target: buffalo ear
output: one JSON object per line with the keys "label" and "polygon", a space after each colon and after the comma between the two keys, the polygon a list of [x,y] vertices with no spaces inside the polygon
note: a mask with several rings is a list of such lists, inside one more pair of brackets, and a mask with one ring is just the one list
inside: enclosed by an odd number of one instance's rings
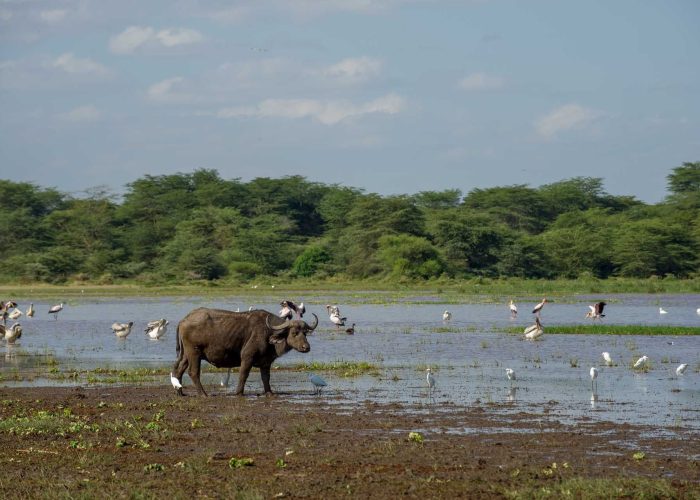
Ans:
{"label": "buffalo ear", "polygon": [[269,341],[270,344],[278,344],[283,342],[286,341],[287,333],[286,331],[283,331],[279,332],[275,332],[270,336]]}

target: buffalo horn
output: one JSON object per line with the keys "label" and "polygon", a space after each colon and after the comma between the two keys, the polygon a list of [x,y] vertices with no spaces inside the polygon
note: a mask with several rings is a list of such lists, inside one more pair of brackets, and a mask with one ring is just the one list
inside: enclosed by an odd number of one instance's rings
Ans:
{"label": "buffalo horn", "polygon": [[282,323],[282,324],[277,326],[273,326],[269,324],[269,316],[267,316],[265,321],[268,328],[276,332],[282,331],[283,330],[289,327],[290,321],[291,320],[287,320]]}
{"label": "buffalo horn", "polygon": [[318,325],[318,323],[319,321],[317,316],[313,313],[311,314],[314,316],[315,320],[312,326],[307,324],[311,331],[315,330],[315,329]]}

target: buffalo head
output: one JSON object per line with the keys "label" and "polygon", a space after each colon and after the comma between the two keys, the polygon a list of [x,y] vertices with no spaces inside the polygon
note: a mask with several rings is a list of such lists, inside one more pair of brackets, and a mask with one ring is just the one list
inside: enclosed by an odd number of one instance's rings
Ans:
{"label": "buffalo head", "polygon": [[312,325],[307,324],[304,320],[287,320],[276,326],[270,325],[268,316],[265,321],[267,328],[273,332],[268,341],[272,344],[279,344],[286,342],[288,346],[300,352],[305,353],[310,351],[310,346],[305,335],[311,332],[318,326],[318,317],[312,313],[314,317],[314,321]]}

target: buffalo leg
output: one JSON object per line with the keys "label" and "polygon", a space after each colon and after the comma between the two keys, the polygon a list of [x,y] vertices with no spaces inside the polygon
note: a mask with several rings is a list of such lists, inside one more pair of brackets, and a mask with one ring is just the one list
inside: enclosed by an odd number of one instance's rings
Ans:
{"label": "buffalo leg", "polygon": [[243,395],[244,391],[244,387],[250,372],[252,365],[251,361],[242,360],[240,367],[238,384],[234,394],[239,395]]}
{"label": "buffalo leg", "polygon": [[[183,375],[189,364],[188,360],[186,356],[182,356],[182,359],[177,360],[173,368],[173,374],[180,384],[182,384],[182,379]],[[183,394],[182,387],[177,389],[178,395],[182,396]]]}
{"label": "buffalo leg", "polygon": [[273,393],[270,386],[270,366],[260,367],[260,372],[265,394],[270,395]]}
{"label": "buffalo leg", "polygon": [[189,365],[189,374],[197,389],[198,393],[202,395],[207,396],[207,394],[202,385],[200,380],[201,358],[200,359],[198,355]]}

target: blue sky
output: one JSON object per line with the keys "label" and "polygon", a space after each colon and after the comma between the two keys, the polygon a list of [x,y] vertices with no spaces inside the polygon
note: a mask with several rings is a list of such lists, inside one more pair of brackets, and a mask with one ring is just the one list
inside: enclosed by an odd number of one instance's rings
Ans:
{"label": "blue sky", "polygon": [[666,196],[666,176],[685,161],[700,161],[700,1],[693,0],[644,1],[490,0],[288,0],[194,1],[0,0],[0,178],[30,182],[76,194],[95,186],[107,186],[119,194],[127,183],[144,176],[215,168],[224,179],[301,175],[312,181],[346,185],[385,195],[458,188],[465,194],[475,188],[523,184],[537,186],[577,176],[601,177],[608,192],[656,203]]}

